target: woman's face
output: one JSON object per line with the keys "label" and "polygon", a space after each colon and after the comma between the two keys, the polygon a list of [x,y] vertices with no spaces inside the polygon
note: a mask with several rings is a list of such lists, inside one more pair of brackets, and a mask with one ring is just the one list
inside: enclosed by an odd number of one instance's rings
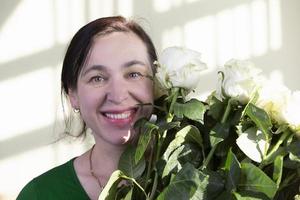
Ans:
{"label": "woman's face", "polygon": [[152,106],[140,106],[138,104],[153,103],[153,83],[151,79],[147,78],[152,72],[145,44],[133,33],[119,32],[115,32],[108,35],[96,37],[85,65],[79,75],[76,90],[69,90],[71,104],[75,108],[79,108],[82,117],[88,127],[92,129],[96,140],[115,145],[125,144],[134,137],[133,125],[138,118],[151,116]]}

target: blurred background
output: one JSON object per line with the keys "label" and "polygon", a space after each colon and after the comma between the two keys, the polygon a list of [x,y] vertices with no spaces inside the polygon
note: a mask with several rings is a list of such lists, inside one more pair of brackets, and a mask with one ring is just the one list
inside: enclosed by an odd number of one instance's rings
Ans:
{"label": "blurred background", "polygon": [[60,96],[60,73],[62,61],[66,48],[71,38],[78,29],[89,21],[100,17],[112,15],[121,15],[134,18],[143,26],[153,39],[159,53],[165,47],[177,45],[187,47],[202,52],[203,59],[208,65],[210,69],[199,84],[198,93],[204,95],[214,90],[217,78],[217,69],[231,58],[248,59],[264,70],[263,74],[270,78],[285,83],[291,90],[299,90],[300,86],[298,77],[300,73],[300,0],[146,0],[0,0],[0,7],[0,180],[0,200],[10,200],[15,199],[21,188],[34,177],[53,167],[63,163],[83,152],[91,146],[93,142],[90,136],[84,140],[65,139],[55,143],[63,131],[63,115]]}

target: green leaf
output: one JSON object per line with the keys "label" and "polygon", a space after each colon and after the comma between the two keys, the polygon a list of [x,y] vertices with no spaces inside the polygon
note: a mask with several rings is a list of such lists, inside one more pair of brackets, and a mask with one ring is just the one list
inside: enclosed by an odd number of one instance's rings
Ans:
{"label": "green leaf", "polygon": [[273,178],[273,179],[276,183],[279,188],[280,183],[281,183],[283,168],[283,156],[277,156],[274,162]]}
{"label": "green leaf", "polygon": [[185,146],[181,146],[179,147],[175,150],[174,151],[168,159],[162,174],[162,178],[163,178],[168,175],[169,175],[170,172],[175,170],[178,171],[182,168],[180,163],[178,159],[177,159],[180,153],[183,151],[184,147]]}
{"label": "green leaf", "polygon": [[215,120],[220,121],[223,115],[225,107],[224,109],[224,107],[226,104],[218,99],[213,95],[212,94],[209,98],[209,106],[208,115],[213,117]]}
{"label": "green leaf", "polygon": [[119,169],[127,176],[131,177],[135,179],[140,176],[141,176],[145,169],[145,165],[146,166],[144,157],[143,156],[137,164],[135,164],[135,148],[132,146],[128,146],[120,158],[119,165]]}
{"label": "green leaf", "polygon": [[201,135],[197,127],[192,125],[188,125],[182,129],[176,134],[176,138],[183,138],[185,142],[190,142],[195,143],[202,147],[203,147],[203,140]]}
{"label": "green leaf", "polygon": [[248,157],[252,160],[258,163],[260,163],[266,155],[269,147],[270,145],[262,131],[257,129],[256,127],[251,127],[244,131],[245,132],[240,132],[239,135],[238,140],[237,138],[236,142],[241,151]]}
{"label": "green leaf", "polygon": [[98,200],[115,200],[115,199],[117,188],[122,179],[123,175],[124,175],[122,171],[118,170],[117,170],[113,172],[105,187],[102,192],[101,192],[99,197]]}
{"label": "green leaf", "polygon": [[[200,163],[202,156],[201,151],[199,151],[199,149],[196,145],[187,143],[183,145],[184,147],[183,151],[181,151],[177,158],[177,159],[181,164],[182,165],[186,164],[184,163],[189,163],[195,166],[195,167],[199,167],[197,166],[201,164]],[[173,155],[172,153],[171,158]]]}
{"label": "green leaf", "polygon": [[132,200],[132,195],[133,189],[131,188],[130,190],[126,195],[124,199],[125,200]]}
{"label": "green leaf", "polygon": [[230,191],[225,190],[224,192],[223,190],[223,192],[213,199],[214,200],[233,200],[232,195]]}
{"label": "green leaf", "polygon": [[186,117],[192,120],[198,121],[199,122],[203,122],[204,114],[206,110],[206,108],[204,104],[198,100],[196,99],[191,99],[191,100],[185,103],[181,103],[175,102],[174,105],[173,110],[174,108],[174,113],[177,117],[182,118],[185,116]]}
{"label": "green leaf", "polygon": [[141,129],[138,143],[137,148],[135,154],[135,163],[138,163],[143,156],[150,142],[152,137],[152,133],[156,131],[158,128],[159,127],[145,119],[140,119],[135,125],[135,127],[137,127]]}
{"label": "green leaf", "polygon": [[247,191],[242,191],[238,192],[233,192],[233,194],[236,199],[237,200],[270,200],[267,196],[261,193],[255,193]]}
{"label": "green leaf", "polygon": [[242,191],[250,191],[256,193],[263,193],[271,199],[274,197],[277,191],[277,186],[275,182],[271,179],[260,169],[254,165],[250,163],[241,163],[241,179],[239,185],[238,184],[238,189]]}
{"label": "green leaf", "polygon": [[228,137],[229,133],[229,124],[227,123],[223,124],[221,123],[217,123],[210,132],[209,134],[210,136],[210,142],[212,147],[216,145],[221,142]]}
{"label": "green leaf", "polygon": [[294,154],[290,152],[289,154],[289,158],[291,161],[295,161],[300,163],[300,157],[295,155]]}
{"label": "green leaf", "polygon": [[296,138],[296,141],[293,141],[293,137],[294,139],[295,137],[293,134],[288,140],[290,140],[287,145],[287,150],[289,154],[289,159],[292,161],[296,161],[294,162],[300,163],[300,140],[299,140]]}
{"label": "green leaf", "polygon": [[176,121],[177,122],[172,122],[160,124],[159,129],[160,132],[164,132],[165,130],[169,130],[174,128],[176,127],[180,127],[180,122]]}
{"label": "green leaf", "polygon": [[289,129],[288,124],[281,124],[278,128],[274,134],[279,134],[284,132],[287,131],[288,127]]}
{"label": "green leaf", "polygon": [[238,160],[234,154],[230,149],[228,153],[224,168],[226,173],[226,189],[229,191],[235,190],[239,182],[241,171],[241,166]]}
{"label": "green leaf", "polygon": [[201,183],[199,181],[198,171],[191,164],[187,163],[183,167],[176,175],[172,180],[170,183],[162,192],[158,197],[157,200],[177,200],[190,199],[194,194],[196,190],[197,184]]}
{"label": "green leaf", "polygon": [[293,142],[287,147],[289,152],[295,156],[295,157],[299,159],[297,160],[300,160],[300,140],[297,140]]}
{"label": "green leaf", "polygon": [[272,126],[271,120],[267,113],[262,109],[258,107],[257,107],[251,103],[249,103],[246,107],[245,112],[257,126],[260,130],[262,130],[266,137],[267,138],[269,138],[270,132],[270,130]]}
{"label": "green leaf", "polygon": [[191,200],[197,200],[201,199],[208,200],[216,200],[214,199],[218,196],[225,190],[224,185],[224,181],[222,177],[218,172],[212,171],[206,169],[204,170],[199,171],[199,175],[200,183],[198,183],[197,189]]}
{"label": "green leaf", "polygon": [[164,160],[168,160],[168,159],[172,152],[180,146],[185,142],[193,142],[198,144],[201,146],[203,146],[203,142],[202,137],[199,131],[196,126],[191,125],[189,125],[177,132],[175,137],[170,143],[165,152],[163,156]]}
{"label": "green leaf", "polygon": [[202,149],[203,147],[203,141],[202,136],[200,132],[197,128],[198,127],[192,126],[194,125],[189,125],[190,129],[187,135],[184,136],[187,143],[188,142],[198,144]]}
{"label": "green leaf", "polygon": [[[139,192],[142,192],[140,193],[144,196],[142,197],[147,197],[147,195],[144,189],[134,178],[123,175],[120,177],[124,180],[125,180],[133,186],[132,188],[134,189],[138,189]],[[137,194],[134,192],[134,191],[133,189],[133,193]],[[135,198],[135,195],[134,196]]]}
{"label": "green leaf", "polygon": [[167,161],[167,162],[163,171],[162,177],[168,176],[170,172],[177,173],[182,167],[185,163],[189,163],[194,165],[195,166],[199,166],[202,157],[202,153],[199,150],[196,145],[190,144],[183,144],[183,145],[177,148],[171,155]]}

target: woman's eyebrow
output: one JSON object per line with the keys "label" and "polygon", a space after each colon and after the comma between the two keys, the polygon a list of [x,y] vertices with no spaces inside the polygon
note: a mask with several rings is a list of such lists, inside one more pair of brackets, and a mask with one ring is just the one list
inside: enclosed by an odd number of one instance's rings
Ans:
{"label": "woman's eyebrow", "polygon": [[[98,65],[92,65],[91,67],[84,71],[83,72],[81,76],[84,76],[91,71],[104,71],[109,67],[104,66],[106,65],[96,64]],[[132,66],[137,65],[147,66],[147,64],[141,61],[137,60],[133,60],[126,62],[121,66],[127,68]]]}
{"label": "woman's eyebrow", "polygon": [[92,66],[86,70],[84,71],[83,72],[81,76],[84,76],[91,71],[95,71],[93,70],[98,71],[102,71],[106,70],[107,67],[103,65],[94,65]]}
{"label": "woman's eyebrow", "polygon": [[144,62],[137,60],[130,60],[132,61],[125,62],[122,66],[126,68],[129,67],[133,66],[134,65],[139,65],[146,66],[148,65]]}

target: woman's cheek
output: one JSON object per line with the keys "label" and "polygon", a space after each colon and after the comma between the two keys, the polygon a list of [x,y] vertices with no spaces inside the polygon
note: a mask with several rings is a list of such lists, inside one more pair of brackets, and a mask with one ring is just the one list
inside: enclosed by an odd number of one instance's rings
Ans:
{"label": "woman's cheek", "polygon": [[88,110],[86,111],[89,112],[90,112],[97,109],[97,107],[103,103],[104,96],[102,92],[95,90],[86,90],[81,94],[81,98],[80,101],[82,109]]}

